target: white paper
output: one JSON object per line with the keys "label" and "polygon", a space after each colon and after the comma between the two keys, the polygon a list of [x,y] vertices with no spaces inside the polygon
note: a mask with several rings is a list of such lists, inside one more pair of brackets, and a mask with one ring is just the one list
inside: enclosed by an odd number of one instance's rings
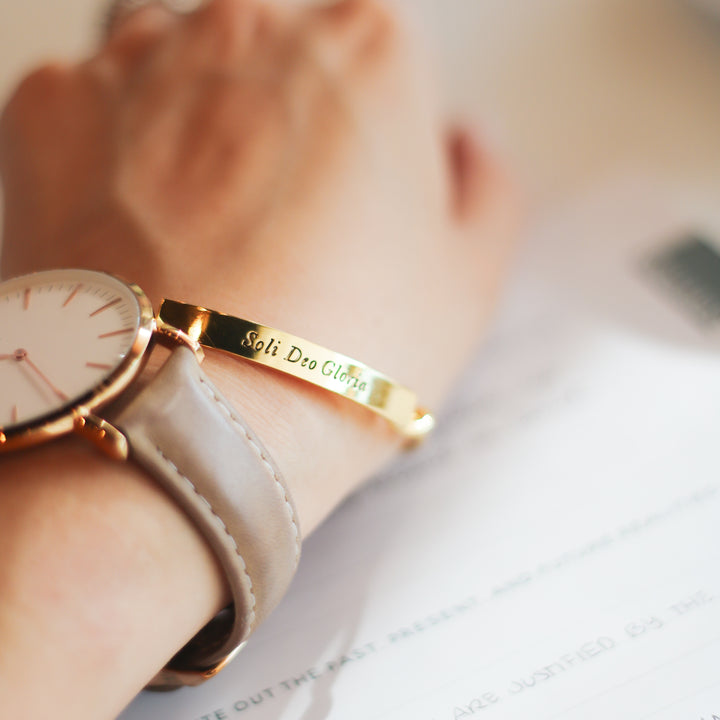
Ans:
{"label": "white paper", "polygon": [[[160,696],[144,693],[122,716],[123,720],[453,720],[481,717],[544,720],[719,718],[720,705],[720,333],[711,326],[701,327],[643,268],[648,254],[692,228],[720,240],[720,214],[687,191],[663,190],[641,183],[572,202],[541,224],[525,248],[511,288],[483,350],[450,403],[432,440],[352,498],[307,542],[300,570],[287,598],[231,667],[203,687]],[[429,333],[426,352],[453,345],[440,329]]]}

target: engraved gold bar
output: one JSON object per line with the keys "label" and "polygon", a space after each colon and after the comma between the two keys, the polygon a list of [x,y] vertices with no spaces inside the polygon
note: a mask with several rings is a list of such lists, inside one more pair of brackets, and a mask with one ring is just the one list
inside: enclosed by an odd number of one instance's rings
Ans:
{"label": "engraved gold bar", "polygon": [[401,433],[414,440],[422,439],[434,426],[434,417],[426,410],[418,406],[415,393],[386,376],[356,360],[280,330],[198,306],[164,299],[158,314],[158,327],[160,331],[172,333],[179,330],[192,341],[205,347],[217,349],[291,375],[337,394],[364,406],[389,420]]}

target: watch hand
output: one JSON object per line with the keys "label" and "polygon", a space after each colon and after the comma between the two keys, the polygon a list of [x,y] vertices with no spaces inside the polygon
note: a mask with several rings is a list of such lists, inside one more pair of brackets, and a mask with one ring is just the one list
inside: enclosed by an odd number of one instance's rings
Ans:
{"label": "watch hand", "polygon": [[24,361],[46,384],[61,400],[65,401],[69,400],[68,396],[54,386],[53,384],[31,360],[25,350],[18,350],[13,356],[19,361]]}
{"label": "watch hand", "polygon": [[15,354],[3,354],[1,355],[0,356],[0,361],[3,360],[13,358],[15,358]]}

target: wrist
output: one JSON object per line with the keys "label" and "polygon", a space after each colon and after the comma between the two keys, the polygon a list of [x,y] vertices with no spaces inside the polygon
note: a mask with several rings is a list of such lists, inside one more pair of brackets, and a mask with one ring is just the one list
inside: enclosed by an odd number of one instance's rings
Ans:
{"label": "wrist", "polygon": [[[205,350],[202,369],[258,436],[279,468],[296,506],[303,538],[311,534],[342,500],[401,450],[405,440],[386,420],[346,399],[288,375],[215,350]],[[151,353],[143,379],[143,385],[155,373],[168,357],[170,351],[159,345]]]}
{"label": "wrist", "polygon": [[304,536],[309,535],[343,499],[398,452],[403,444],[403,439],[389,423],[366,409],[298,379],[216,351],[207,351],[203,369],[258,435],[281,470],[295,502]]}

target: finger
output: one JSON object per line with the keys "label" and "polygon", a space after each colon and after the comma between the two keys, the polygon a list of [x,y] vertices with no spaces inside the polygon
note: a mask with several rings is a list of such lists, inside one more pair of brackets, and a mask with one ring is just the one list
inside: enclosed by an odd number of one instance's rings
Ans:
{"label": "finger", "polygon": [[395,19],[391,10],[384,4],[376,0],[335,0],[327,4],[311,7],[308,12],[313,16],[340,40],[346,41],[395,24]]}
{"label": "finger", "polygon": [[104,25],[103,43],[113,42],[120,36],[128,34],[142,34],[156,32],[171,24],[178,14],[172,11],[165,3],[153,1],[145,2],[133,2],[129,0],[123,1],[118,0],[109,7]]}
{"label": "finger", "polygon": [[396,15],[387,5],[376,0],[336,0],[331,3],[312,7],[307,10],[307,17],[312,26],[316,49],[330,66],[343,66],[347,61],[356,58],[364,62],[370,57],[379,57],[398,39],[400,23]]}
{"label": "finger", "polygon": [[448,132],[447,149],[450,176],[451,224],[460,240],[457,259],[461,266],[459,273],[466,278],[469,295],[480,299],[474,306],[486,309],[478,314],[477,322],[483,324],[514,253],[518,232],[522,219],[522,205],[518,188],[504,164],[469,129],[458,127]]}
{"label": "finger", "polygon": [[447,139],[447,149],[450,179],[451,208],[455,221],[461,224],[471,222],[474,216],[479,213],[483,198],[483,187],[486,182],[485,174],[484,159],[481,148],[469,131],[463,128],[454,128],[449,133]]}
{"label": "finger", "polygon": [[116,3],[110,13],[104,37],[97,56],[103,60],[110,60],[126,69],[131,69],[141,64],[150,52],[158,47],[162,39],[168,36],[179,24],[178,14],[169,9],[164,3],[153,2],[133,9],[133,4]]}
{"label": "finger", "polygon": [[496,157],[487,144],[480,141],[475,133],[464,127],[456,127],[449,131],[446,142],[450,180],[450,191],[451,213],[456,228],[476,231],[483,227],[503,223],[509,217],[516,216],[519,203],[517,189],[503,163]]}
{"label": "finger", "polygon": [[185,44],[190,60],[213,64],[219,69],[233,70],[240,67],[249,50],[253,47],[256,38],[270,34],[280,28],[282,16],[289,13],[288,9],[258,0],[210,0],[184,18],[183,24],[187,40]]}

